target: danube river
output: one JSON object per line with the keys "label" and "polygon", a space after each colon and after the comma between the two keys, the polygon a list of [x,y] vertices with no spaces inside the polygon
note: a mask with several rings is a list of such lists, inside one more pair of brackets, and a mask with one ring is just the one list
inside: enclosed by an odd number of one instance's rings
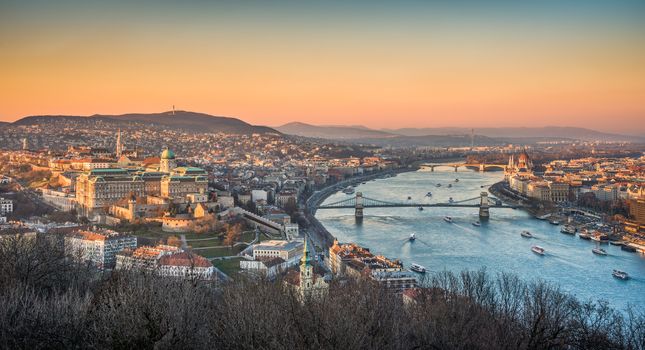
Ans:
{"label": "danube river", "polygon": [[[478,218],[478,208],[425,208],[422,212],[415,208],[366,208],[362,224],[356,224],[353,209],[340,209],[318,210],[315,217],[341,242],[354,242],[369,248],[375,253],[402,260],[407,267],[411,263],[418,263],[429,269],[430,273],[446,270],[456,272],[484,267],[490,272],[513,272],[528,280],[539,278],[557,284],[564,290],[584,300],[591,298],[608,300],[613,307],[622,308],[629,303],[641,309],[645,308],[645,255],[623,252],[618,246],[603,245],[609,256],[597,256],[591,252],[595,242],[560,233],[560,227],[532,218],[523,210],[503,209],[491,209],[491,218],[479,228],[472,225]],[[438,168],[434,172],[423,171],[403,173],[395,177],[375,180],[358,186],[355,190],[362,192],[365,197],[396,202],[406,201],[409,195],[412,202],[447,202],[451,196],[457,201],[478,196],[483,186],[489,186],[503,178],[502,172],[481,173],[467,170],[458,171]],[[613,268],[629,272],[633,279],[626,281],[618,280],[611,275]],[[331,203],[350,196],[339,191],[326,199],[324,203]],[[546,256],[539,256],[530,251],[531,245],[539,245],[546,249]],[[527,239],[520,236],[522,230],[529,230],[536,238]],[[442,221],[445,215],[453,216],[453,224]],[[417,240],[409,243],[408,236],[415,232]],[[428,191],[432,191],[433,197],[425,197]]]}

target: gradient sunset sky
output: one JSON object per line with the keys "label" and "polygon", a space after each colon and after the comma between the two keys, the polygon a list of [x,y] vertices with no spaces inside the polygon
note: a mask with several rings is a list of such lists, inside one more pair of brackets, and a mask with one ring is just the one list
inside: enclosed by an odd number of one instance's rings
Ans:
{"label": "gradient sunset sky", "polygon": [[0,120],[11,121],[29,115],[52,114],[84,115],[166,111],[172,108],[236,117],[255,124],[278,125],[292,121],[320,124],[359,124],[376,128],[466,126],[580,126],[615,132],[645,135],[645,1],[592,1],[333,1],[329,2],[273,1],[0,1]]}

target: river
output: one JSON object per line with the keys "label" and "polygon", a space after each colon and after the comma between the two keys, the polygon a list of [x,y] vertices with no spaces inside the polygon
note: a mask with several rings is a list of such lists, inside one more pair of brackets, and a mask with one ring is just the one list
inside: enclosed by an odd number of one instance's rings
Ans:
{"label": "river", "polygon": [[[600,257],[591,252],[595,242],[560,233],[560,227],[532,218],[524,210],[502,209],[491,209],[490,219],[479,228],[472,225],[478,218],[478,208],[426,208],[422,212],[415,208],[365,208],[363,223],[356,223],[353,209],[326,209],[317,211],[316,217],[340,242],[354,242],[370,248],[372,252],[399,259],[407,266],[411,263],[422,264],[432,273],[446,270],[454,272],[485,267],[488,272],[512,272],[530,281],[539,278],[557,285],[582,300],[604,299],[619,310],[630,304],[641,310],[645,308],[645,255],[622,251],[619,246],[602,245],[609,255]],[[395,177],[375,180],[359,185],[355,190],[362,192],[364,197],[395,202],[407,201],[408,196],[412,197],[411,202],[447,202],[450,197],[457,201],[478,196],[482,190],[481,185],[488,186],[501,180],[504,174],[500,172],[481,173],[462,169],[456,173],[450,168],[438,168],[433,172],[423,170],[399,174]],[[613,268],[628,272],[632,278],[625,282],[611,276]],[[323,203],[331,203],[350,196],[339,191],[326,199]],[[539,245],[546,249],[545,256],[539,256],[530,251],[531,245]],[[529,230],[536,238],[527,239],[520,236],[522,230]],[[442,221],[445,215],[453,216],[453,224]],[[418,238],[411,243],[407,237],[414,232]],[[433,197],[425,197],[428,191],[432,191]],[[441,182],[441,187],[434,186]]]}

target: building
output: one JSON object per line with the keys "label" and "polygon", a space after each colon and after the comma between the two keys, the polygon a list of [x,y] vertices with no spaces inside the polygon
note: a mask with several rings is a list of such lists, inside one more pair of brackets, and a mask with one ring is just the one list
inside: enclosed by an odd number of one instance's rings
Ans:
{"label": "building", "polygon": [[191,278],[207,280],[215,278],[215,269],[210,261],[207,259],[191,252],[181,251],[183,252],[179,252],[161,256],[158,262],[158,270],[160,275],[166,277],[172,277]]}
{"label": "building", "polygon": [[397,292],[410,288],[416,287],[418,283],[415,276],[409,272],[403,270],[403,264],[397,260],[391,260],[384,257],[372,254],[368,249],[353,243],[343,244],[339,244],[336,239],[333,244],[329,249],[329,255],[328,264],[333,274],[337,276],[344,276],[352,278],[367,278],[377,283],[383,287]]}
{"label": "building", "polygon": [[129,235],[123,234],[110,230],[99,230],[95,231],[81,230],[70,233],[64,237],[64,244],[66,253],[78,258],[80,261],[89,262],[101,269],[114,267],[116,263],[116,254],[126,249],[135,249],[137,245],[137,238]]}
{"label": "building", "polygon": [[93,169],[79,175],[76,181],[76,200],[80,210],[83,214],[88,215],[97,211],[107,212],[110,206],[125,198],[151,196],[160,196],[179,203],[185,202],[188,195],[195,194],[204,195],[208,189],[208,181],[205,171],[199,168],[185,167],[177,168],[175,164],[175,156],[173,152],[167,149],[161,153],[161,160],[160,171],[145,171],[137,170],[133,171],[121,168]]}
{"label": "building", "polygon": [[278,257],[286,261],[290,260],[300,255],[302,252],[303,242],[291,241],[271,240],[256,244],[253,248],[253,257],[255,261],[262,258],[273,258]]}
{"label": "building", "polygon": [[296,292],[301,301],[304,301],[310,298],[317,298],[323,296],[328,292],[329,284],[324,280],[323,276],[314,272],[314,260],[312,252],[309,251],[307,241],[307,237],[305,237],[299,271],[293,271],[285,276],[285,283]]}
{"label": "building", "polygon": [[240,269],[254,273],[265,277],[272,278],[277,276],[291,267],[297,265],[297,259],[293,259],[292,261],[286,261],[278,257],[273,258],[261,258],[257,260],[240,260]]}
{"label": "building", "polygon": [[0,215],[4,216],[5,215],[9,213],[13,212],[14,208],[13,205],[13,201],[9,199],[7,199],[0,197]]}
{"label": "building", "polygon": [[180,248],[174,246],[164,245],[158,245],[156,246],[145,246],[134,249],[125,249],[118,253],[116,257],[116,263],[115,270],[152,270],[156,269],[159,259],[164,255],[180,252]]}
{"label": "building", "polygon": [[645,225],[645,197],[640,199],[631,199],[629,202],[630,214],[636,223],[640,225]]}
{"label": "building", "polygon": [[155,272],[161,276],[167,277],[193,278],[207,280],[215,278],[215,269],[208,259],[194,253],[184,251],[177,247],[165,245],[159,245],[152,247],[140,247],[136,249],[128,249],[124,250],[117,255],[116,270],[127,270],[131,269],[149,271]]}

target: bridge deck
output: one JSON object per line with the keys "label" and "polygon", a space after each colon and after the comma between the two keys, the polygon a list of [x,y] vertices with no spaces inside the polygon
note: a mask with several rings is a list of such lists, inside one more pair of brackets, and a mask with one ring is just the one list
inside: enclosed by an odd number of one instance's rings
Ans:
{"label": "bridge deck", "polygon": [[[364,205],[363,208],[383,208],[406,207],[443,207],[472,208],[479,208],[481,205],[469,204],[460,204],[438,203],[431,204],[425,203],[402,203],[400,204],[386,204]],[[317,209],[333,209],[354,208],[357,206],[353,205],[339,205],[337,206],[318,206]],[[489,205],[488,208],[507,208],[511,209],[516,208],[519,206],[499,205]]]}

